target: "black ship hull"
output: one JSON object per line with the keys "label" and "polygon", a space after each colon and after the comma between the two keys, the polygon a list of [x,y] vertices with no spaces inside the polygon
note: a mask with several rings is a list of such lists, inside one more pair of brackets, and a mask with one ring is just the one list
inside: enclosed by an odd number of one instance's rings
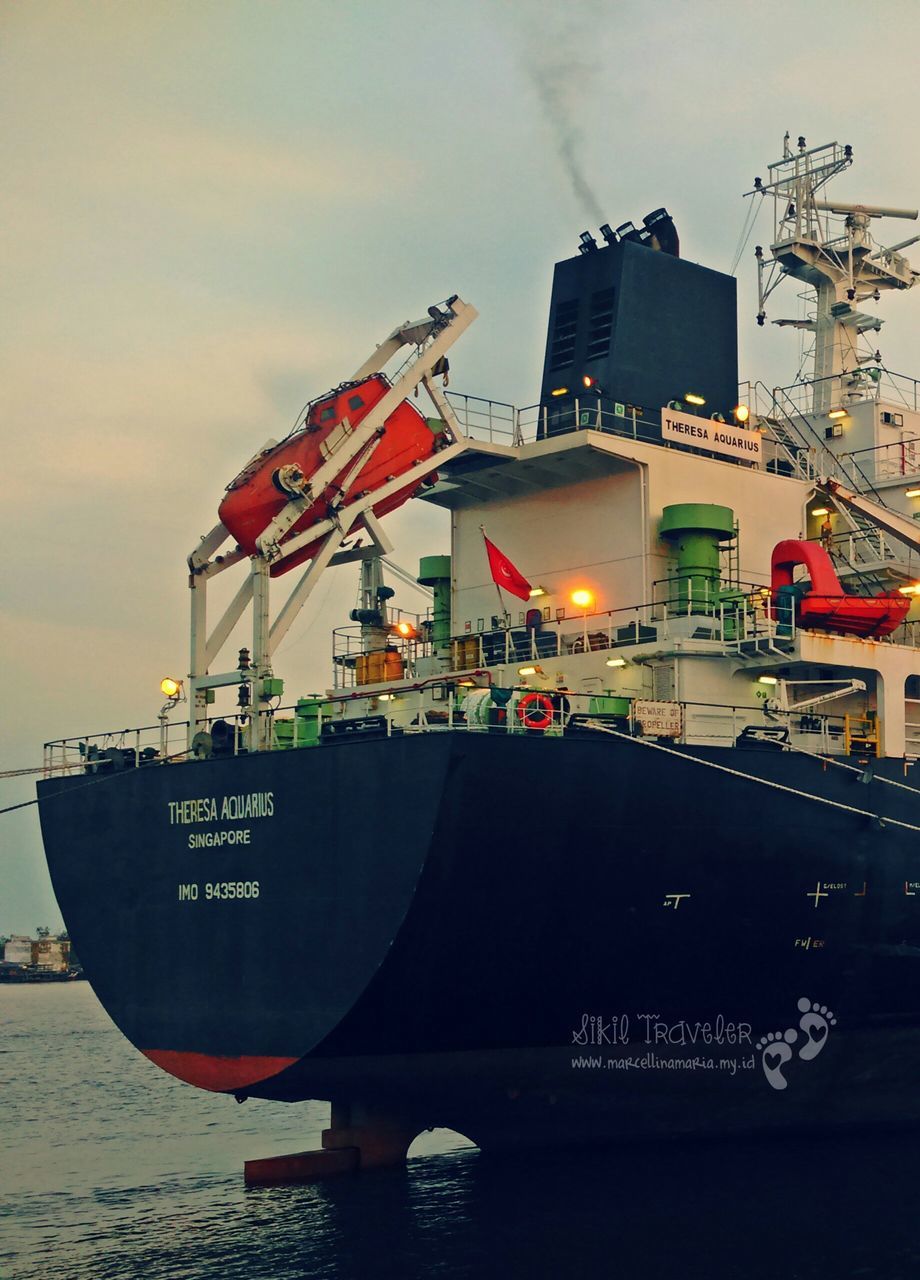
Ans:
{"label": "black ship hull", "polygon": [[874,777],[780,750],[677,748],[664,752],[625,737],[452,732],[347,741],[322,747],[46,781],[39,788],[43,834],[55,892],[86,973],[111,1017],[138,1048],[167,1071],[205,1088],[288,1101],[317,1098],[377,1108],[415,1128],[448,1124],[486,1147],[669,1132],[734,1132],[786,1126],[902,1123],[920,1120],[920,800],[900,762],[876,760]]}

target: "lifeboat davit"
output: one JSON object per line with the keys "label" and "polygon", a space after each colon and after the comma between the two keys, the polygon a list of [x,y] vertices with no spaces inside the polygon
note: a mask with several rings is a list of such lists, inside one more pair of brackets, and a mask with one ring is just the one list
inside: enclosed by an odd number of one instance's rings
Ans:
{"label": "lifeboat davit", "polygon": [[[308,479],[330,460],[342,431],[353,432],[391,387],[388,379],[380,373],[357,382],[345,383],[309,407],[303,426],[285,440],[254,458],[230,484],[219,508],[219,518],[246,554],[257,554],[257,538],[291,500],[292,494],[279,482],[280,469],[294,466]],[[404,399],[386,419],[380,435],[367,444],[365,464],[355,473],[355,458],[349,458],[280,541],[281,545],[329,517],[336,507],[406,474],[408,484],[371,507],[377,517],[397,509],[419,490],[423,481],[408,478],[415,465],[431,457],[437,446],[437,436],[419,411]],[[321,542],[320,538],[273,564],[271,574],[277,576],[313,557]],[[363,526],[360,518],[352,531]]]}
{"label": "lifeboat davit", "polygon": [[910,608],[911,600],[895,591],[872,597],[848,595],[844,593],[830,557],[824,548],[815,543],[788,539],[777,544],[772,554],[771,585],[773,597],[772,616],[779,619],[783,610],[782,591],[793,587],[793,571],[799,564],[808,569],[811,586],[800,595],[796,592],[796,623],[803,628],[829,631],[865,637],[883,637],[894,631],[905,619]]}

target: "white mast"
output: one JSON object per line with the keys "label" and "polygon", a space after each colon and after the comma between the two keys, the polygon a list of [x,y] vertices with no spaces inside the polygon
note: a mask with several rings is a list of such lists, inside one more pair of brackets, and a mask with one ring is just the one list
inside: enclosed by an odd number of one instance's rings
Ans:
{"label": "white mast", "polygon": [[815,333],[812,411],[825,412],[846,402],[844,379],[849,387],[866,378],[859,366],[877,357],[857,350],[859,335],[879,329],[883,321],[876,315],[858,310],[854,304],[868,300],[879,301],[882,291],[911,288],[919,277],[900,251],[920,239],[917,235],[888,248],[876,245],[870,233],[870,220],[883,217],[917,220],[917,209],[898,209],[817,198],[818,191],[852,164],[852,148],[835,142],[808,149],[802,136],[794,153],[785,134],[783,158],[769,165],[769,181],[756,178],[750,195],[774,195],[774,232],[771,246],[772,262],[765,262],[762,247],[757,247],[759,290],[758,324],[765,323],[765,301],[786,275],[812,286],[816,292],[814,319],[802,320],[779,319],[773,323],[811,330]]}

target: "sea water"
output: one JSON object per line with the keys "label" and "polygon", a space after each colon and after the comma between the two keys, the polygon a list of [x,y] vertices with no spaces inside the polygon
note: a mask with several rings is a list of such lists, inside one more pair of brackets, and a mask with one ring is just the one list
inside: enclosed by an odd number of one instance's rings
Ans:
{"label": "sea water", "polygon": [[0,1277],[4,1280],[200,1280],[291,1280],[295,1278],[514,1277],[716,1280],[916,1280],[920,1273],[920,1138],[905,1133],[858,1139],[632,1145],[599,1153],[488,1160],[456,1136],[439,1130],[416,1141],[406,1168],[340,1176],[321,1184],[244,1190],[243,1159],[317,1147],[329,1110],[321,1104],[244,1103],[196,1090],[162,1073],[133,1049],[108,1020],[85,981],[55,986],[0,986]]}

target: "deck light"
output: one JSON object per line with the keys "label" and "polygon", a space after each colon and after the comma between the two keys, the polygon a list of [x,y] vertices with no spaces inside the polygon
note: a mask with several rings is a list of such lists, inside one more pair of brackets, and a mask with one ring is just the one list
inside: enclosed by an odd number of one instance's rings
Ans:
{"label": "deck light", "polygon": [[817,508],[813,508],[810,513],[814,517],[822,517],[830,515],[831,513],[829,509],[825,507],[819,507]]}
{"label": "deck light", "polygon": [[619,668],[627,666],[627,660],[621,657],[614,657],[606,660],[606,666],[614,668]]}
{"label": "deck light", "polygon": [[546,595],[547,593],[546,589],[541,586],[536,586],[530,588],[529,595],[530,598],[534,598]]}
{"label": "deck light", "polygon": [[920,487],[913,487],[905,490],[905,497],[911,498],[920,497]]}
{"label": "deck light", "polygon": [[743,425],[748,422],[750,415],[750,410],[748,406],[743,404],[738,404],[733,410],[733,416],[739,425]]}
{"label": "deck light", "polygon": [[405,620],[401,620],[395,624],[394,631],[403,638],[408,639],[413,639],[417,638],[417,630],[412,624]]}
{"label": "deck light", "polygon": [[571,596],[571,600],[573,604],[580,608],[587,609],[594,603],[594,596],[589,590],[583,589],[579,589],[572,592]]}
{"label": "deck light", "polygon": [[920,583],[916,583],[898,588],[899,593],[907,596],[920,595]]}
{"label": "deck light", "polygon": [[758,683],[766,685],[775,686],[778,682],[777,677],[767,675],[758,676]]}
{"label": "deck light", "polygon": [[830,409],[827,414],[828,418],[834,420],[843,418],[847,416],[847,410],[843,408]]}
{"label": "deck light", "polygon": [[160,683],[160,690],[167,698],[175,700],[179,698],[182,688],[182,682],[169,677],[165,677]]}
{"label": "deck light", "polygon": [[684,398],[686,402],[696,406],[702,406],[706,403],[705,398],[695,393],[685,393]]}
{"label": "deck light", "polygon": [[523,666],[518,669],[519,676],[523,677],[527,677],[535,675],[543,675],[544,673],[542,667],[538,665],[529,665],[527,666]]}
{"label": "deck light", "polygon": [[559,397],[568,394],[568,389],[565,385],[551,390],[551,397]]}

